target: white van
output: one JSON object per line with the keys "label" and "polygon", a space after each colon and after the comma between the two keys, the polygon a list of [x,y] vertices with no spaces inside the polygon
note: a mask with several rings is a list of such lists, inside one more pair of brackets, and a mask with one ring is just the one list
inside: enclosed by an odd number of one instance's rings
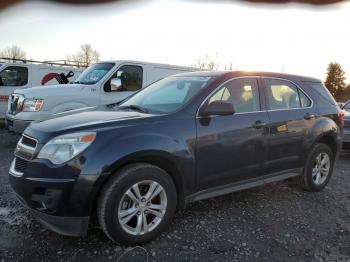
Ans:
{"label": "white van", "polygon": [[136,91],[167,76],[180,73],[200,70],[194,68],[143,62],[123,60],[124,61],[113,61],[101,62],[94,64],[88,68],[71,84],[55,86],[37,87],[26,89],[17,90],[12,94],[8,104],[8,111],[6,115],[6,125],[8,129],[17,133],[21,133],[32,121],[49,119],[54,114],[85,107],[90,107],[115,103],[125,99]]}
{"label": "white van", "polygon": [[38,64],[20,63],[0,63],[0,119],[4,119],[7,111],[9,97],[14,91],[40,85],[47,85],[68,83],[75,80],[83,70],[82,68],[78,68],[65,66],[46,64],[42,63]]}

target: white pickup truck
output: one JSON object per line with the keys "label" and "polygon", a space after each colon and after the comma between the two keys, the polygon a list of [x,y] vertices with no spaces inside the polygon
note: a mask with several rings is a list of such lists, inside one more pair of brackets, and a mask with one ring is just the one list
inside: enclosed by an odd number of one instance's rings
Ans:
{"label": "white pickup truck", "polygon": [[29,124],[34,121],[47,119],[52,117],[52,115],[84,107],[91,107],[119,102],[132,94],[136,91],[167,76],[184,72],[196,71],[197,69],[193,68],[143,62],[123,60],[124,61],[113,61],[101,62],[94,64],[86,69],[72,84],[60,85],[55,85],[43,87],[35,87],[26,89],[16,90],[11,96],[8,103],[8,109],[5,122],[7,129],[16,133],[22,133]]}

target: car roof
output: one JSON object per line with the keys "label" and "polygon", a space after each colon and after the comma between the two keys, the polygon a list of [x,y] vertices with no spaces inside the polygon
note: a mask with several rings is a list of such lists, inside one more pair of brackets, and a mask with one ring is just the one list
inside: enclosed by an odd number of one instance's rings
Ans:
{"label": "car roof", "polygon": [[321,80],[315,78],[304,76],[273,72],[253,71],[195,71],[197,72],[192,72],[177,74],[177,76],[189,76],[210,77],[222,77],[220,76],[235,77],[250,76],[255,77],[267,77],[280,78],[290,80],[298,80],[308,82],[321,82]]}

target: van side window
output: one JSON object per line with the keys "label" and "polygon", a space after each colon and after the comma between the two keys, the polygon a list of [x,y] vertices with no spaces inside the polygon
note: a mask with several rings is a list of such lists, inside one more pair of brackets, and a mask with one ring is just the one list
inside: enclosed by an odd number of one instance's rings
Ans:
{"label": "van side window", "polygon": [[28,82],[28,70],[26,67],[14,66],[8,66],[0,72],[0,86],[23,86],[27,84]]}
{"label": "van side window", "polygon": [[269,104],[269,110],[276,110],[295,109],[299,108],[308,107],[312,104],[308,97],[300,91],[295,85],[287,81],[276,79],[265,79],[266,89],[267,96]]}
{"label": "van side window", "polygon": [[209,104],[215,101],[224,101],[231,102],[233,105],[236,113],[242,113],[255,112],[260,110],[259,93],[257,81],[256,79],[243,78],[241,79],[235,79],[228,82],[213,95],[211,97],[209,100]]}
{"label": "van side window", "polygon": [[142,88],[143,72],[142,67],[138,66],[129,65],[125,65],[118,69],[118,71],[114,74],[113,78],[120,78],[122,82],[122,89],[119,91],[136,91]]}

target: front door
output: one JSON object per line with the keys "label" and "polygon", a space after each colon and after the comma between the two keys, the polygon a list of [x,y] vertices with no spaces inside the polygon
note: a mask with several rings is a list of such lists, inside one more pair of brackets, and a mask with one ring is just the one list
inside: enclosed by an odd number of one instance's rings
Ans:
{"label": "front door", "polygon": [[196,149],[197,179],[199,190],[203,189],[255,178],[262,175],[262,166],[266,152],[265,137],[267,134],[265,126],[268,120],[267,112],[261,110],[258,82],[256,78],[237,78],[227,82],[212,95],[205,103],[209,103],[219,100],[224,100],[232,103],[236,114],[225,116],[197,117],[197,145]]}

